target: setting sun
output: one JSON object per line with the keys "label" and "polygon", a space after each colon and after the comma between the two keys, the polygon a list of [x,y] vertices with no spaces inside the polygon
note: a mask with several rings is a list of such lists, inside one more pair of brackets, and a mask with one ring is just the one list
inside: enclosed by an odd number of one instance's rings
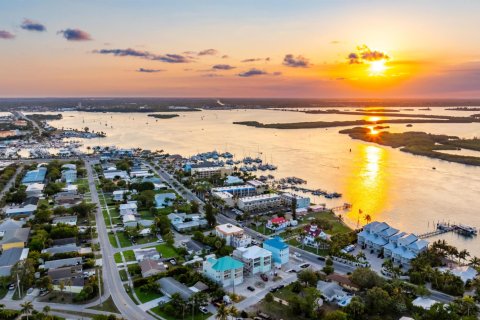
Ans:
{"label": "setting sun", "polygon": [[379,60],[377,61],[372,61],[370,64],[369,70],[371,75],[381,75],[386,71],[387,67],[385,64],[386,62],[386,60]]}

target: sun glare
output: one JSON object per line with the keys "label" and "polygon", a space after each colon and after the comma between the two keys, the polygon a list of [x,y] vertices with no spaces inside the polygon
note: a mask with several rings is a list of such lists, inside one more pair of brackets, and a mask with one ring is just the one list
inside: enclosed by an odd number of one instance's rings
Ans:
{"label": "sun glare", "polygon": [[371,75],[381,75],[385,72],[387,68],[385,64],[386,62],[386,60],[377,60],[379,61],[374,61],[370,63],[370,65],[369,70]]}

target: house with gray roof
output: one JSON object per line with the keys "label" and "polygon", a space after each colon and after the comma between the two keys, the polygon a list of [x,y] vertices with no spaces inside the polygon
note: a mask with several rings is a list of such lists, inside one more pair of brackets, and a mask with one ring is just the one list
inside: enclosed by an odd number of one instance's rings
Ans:
{"label": "house with gray roof", "polygon": [[176,293],[180,294],[181,298],[186,301],[191,297],[194,293],[190,288],[171,277],[164,277],[156,281],[160,285],[160,289],[162,293],[169,297]]}
{"label": "house with gray roof", "polygon": [[12,248],[4,251],[0,256],[0,277],[6,277],[11,275],[11,269],[17,262],[25,260],[27,258],[29,250],[28,248]]}
{"label": "house with gray roof", "polygon": [[11,248],[23,248],[26,246],[29,236],[30,232],[30,228],[22,228],[18,229],[14,229],[6,230],[3,237],[0,241],[0,250],[3,251],[7,250]]}
{"label": "house with gray roof", "polygon": [[72,266],[81,265],[82,263],[82,258],[80,257],[76,257],[72,258],[60,259],[48,261],[47,260],[44,264],[43,268],[48,270],[49,269],[55,269],[63,267],[68,267]]}

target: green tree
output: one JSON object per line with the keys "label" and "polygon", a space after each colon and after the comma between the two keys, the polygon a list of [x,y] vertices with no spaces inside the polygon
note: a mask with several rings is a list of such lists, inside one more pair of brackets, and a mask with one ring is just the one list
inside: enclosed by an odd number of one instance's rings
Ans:
{"label": "green tree", "polygon": [[391,303],[391,299],[389,295],[386,291],[379,287],[374,287],[366,291],[366,305],[368,310],[373,314],[379,314],[379,315],[388,313]]}
{"label": "green tree", "polygon": [[345,310],[348,314],[352,320],[357,320],[362,319],[365,312],[365,305],[361,298],[357,296],[354,296],[346,307]]}
{"label": "green tree", "polygon": [[348,316],[347,313],[344,312],[339,310],[335,310],[328,313],[322,318],[325,320],[348,320]]}
{"label": "green tree", "polygon": [[210,227],[214,227],[216,224],[216,218],[214,212],[213,206],[208,202],[205,206],[205,217]]}
{"label": "green tree", "polygon": [[274,297],[272,293],[267,293],[265,297],[265,302],[270,303],[274,301]]}
{"label": "green tree", "polygon": [[29,319],[29,316],[33,310],[34,310],[33,305],[31,301],[27,301],[20,305],[21,306],[21,310],[22,314],[25,314],[27,318],[27,320]]}

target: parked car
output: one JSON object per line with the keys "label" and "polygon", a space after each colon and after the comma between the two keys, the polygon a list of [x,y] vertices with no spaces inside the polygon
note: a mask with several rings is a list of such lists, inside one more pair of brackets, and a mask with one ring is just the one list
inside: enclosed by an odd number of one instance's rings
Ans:
{"label": "parked car", "polygon": [[170,259],[169,261],[172,265],[176,265],[177,264],[175,259]]}
{"label": "parked car", "polygon": [[200,312],[204,313],[202,314],[207,314],[209,313],[206,307],[204,306],[200,306],[199,308]]}
{"label": "parked car", "polygon": [[321,261],[325,261],[326,260],[325,257],[321,256],[317,257],[317,259]]}
{"label": "parked car", "polygon": [[261,274],[260,276],[263,281],[267,282],[268,280],[268,276],[265,274]]}
{"label": "parked car", "polygon": [[252,292],[255,291],[255,288],[251,286],[248,286],[247,289]]}
{"label": "parked car", "polygon": [[16,286],[13,282],[12,284],[9,285],[8,290],[15,290]]}
{"label": "parked car", "polygon": [[311,265],[307,263],[303,263],[305,264],[301,264],[299,267],[303,269],[307,268]]}

